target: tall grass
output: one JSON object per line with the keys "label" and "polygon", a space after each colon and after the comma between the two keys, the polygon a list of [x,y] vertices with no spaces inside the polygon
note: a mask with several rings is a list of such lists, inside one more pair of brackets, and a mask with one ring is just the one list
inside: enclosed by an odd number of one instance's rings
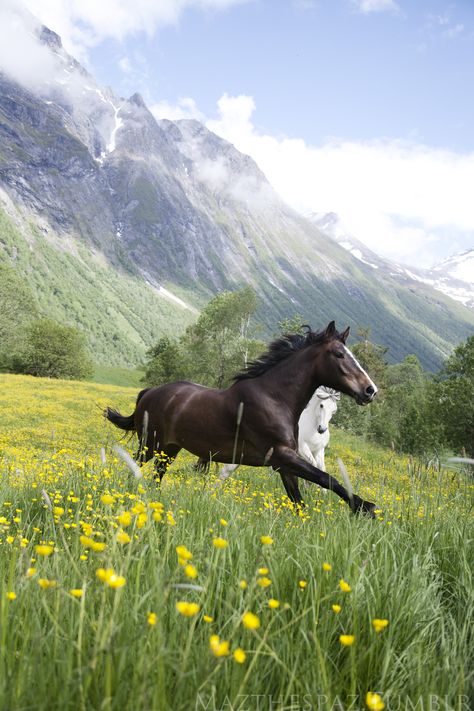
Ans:
{"label": "tall grass", "polygon": [[[378,692],[371,708],[467,711],[473,703],[473,553],[472,480],[461,474],[437,472],[335,432],[327,469],[337,473],[336,456],[343,458],[355,491],[381,505],[377,521],[355,516],[334,497],[309,486],[305,511],[295,510],[287,501],[277,475],[263,469],[241,469],[225,483],[194,473],[191,456],[180,457],[157,489],[148,468],[138,481],[110,449],[119,434],[101,422],[96,406],[110,402],[132,408],[136,391],[89,384],[57,383],[0,375],[2,477],[1,481],[0,538],[1,594],[0,707],[7,709],[241,709],[367,709],[366,692]],[[199,613],[186,617],[175,608],[179,601],[199,604]],[[180,560],[175,547],[185,545],[198,576]],[[260,627],[247,630],[241,618],[247,610],[258,616]],[[225,646],[210,648],[211,634],[230,644],[227,655]],[[96,570],[112,569],[117,577],[101,580]],[[38,543],[53,547],[51,555],[39,555]],[[382,632],[374,630],[375,619],[389,620]],[[356,637],[351,646],[341,644],[340,634]],[[232,657],[238,647],[246,653],[242,664]],[[227,547],[215,547],[215,538],[228,542]],[[70,590],[82,590],[82,597],[74,597]],[[32,412],[29,434],[26,411]],[[351,590],[342,591],[340,581],[346,582]]]}

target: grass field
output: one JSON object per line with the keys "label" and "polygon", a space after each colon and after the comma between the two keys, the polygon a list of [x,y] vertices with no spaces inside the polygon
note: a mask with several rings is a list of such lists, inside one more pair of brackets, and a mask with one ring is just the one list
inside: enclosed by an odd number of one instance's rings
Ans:
{"label": "grass field", "polygon": [[[193,473],[191,456],[179,457],[158,489],[145,467],[143,479],[136,479],[112,448],[122,434],[102,419],[100,409],[108,403],[130,414],[137,389],[0,375],[0,450],[1,466],[0,553],[1,581],[0,709],[67,709],[279,711],[320,709],[467,710],[473,707],[473,610],[473,480],[468,473],[435,470],[333,431],[327,470],[337,473],[336,456],[343,459],[356,492],[380,505],[376,521],[354,516],[331,494],[325,496],[314,486],[307,489],[305,512],[292,509],[277,476],[264,469],[240,470],[225,483]],[[121,443],[132,452],[133,443]]]}

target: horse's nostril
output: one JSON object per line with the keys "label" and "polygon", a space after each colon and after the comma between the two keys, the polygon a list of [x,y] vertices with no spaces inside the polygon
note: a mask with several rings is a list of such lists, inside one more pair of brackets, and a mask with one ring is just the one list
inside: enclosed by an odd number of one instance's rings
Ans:
{"label": "horse's nostril", "polygon": [[369,385],[365,390],[365,392],[366,394],[371,396],[375,394],[376,390],[375,389],[372,385]]}

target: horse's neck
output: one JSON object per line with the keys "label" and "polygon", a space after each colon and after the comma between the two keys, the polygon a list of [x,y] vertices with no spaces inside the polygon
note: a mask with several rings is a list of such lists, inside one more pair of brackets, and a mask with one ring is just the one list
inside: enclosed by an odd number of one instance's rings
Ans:
{"label": "horse's neck", "polygon": [[304,411],[308,413],[308,414],[315,426],[317,426],[322,422],[323,409],[319,406],[322,404],[325,406],[324,400],[323,403],[320,398],[314,393],[311,397]]}
{"label": "horse's neck", "polygon": [[321,383],[318,381],[314,366],[314,349],[310,354],[308,349],[304,349],[287,358],[266,373],[262,378],[262,384],[273,379],[272,389],[279,388],[279,399],[283,401],[292,412],[296,422]]}

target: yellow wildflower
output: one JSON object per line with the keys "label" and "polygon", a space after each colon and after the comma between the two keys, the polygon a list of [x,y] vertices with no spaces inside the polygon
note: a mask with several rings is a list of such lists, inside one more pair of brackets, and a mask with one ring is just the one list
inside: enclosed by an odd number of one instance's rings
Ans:
{"label": "yellow wildflower", "polygon": [[9,591],[7,592],[6,593],[6,597],[9,601],[13,601],[16,600],[17,596],[15,592],[13,591]]}
{"label": "yellow wildflower", "polygon": [[265,588],[271,585],[272,581],[267,577],[260,577],[257,579],[257,583],[260,587]]}
{"label": "yellow wildflower", "polygon": [[350,646],[354,644],[355,642],[355,637],[356,636],[352,635],[343,634],[339,636],[339,640],[342,645],[345,646]]}
{"label": "yellow wildflower", "polygon": [[92,550],[96,552],[101,552],[107,547],[105,543],[101,542],[98,542],[91,538],[85,535],[81,535],[79,540],[82,545],[86,548],[90,548]]}
{"label": "yellow wildflower", "polygon": [[305,589],[307,586],[307,581],[301,580],[300,580],[298,584],[299,584],[300,589]]}
{"label": "yellow wildflower", "polygon": [[260,621],[257,615],[247,610],[242,616],[242,623],[244,627],[250,630],[257,630],[260,626]]}
{"label": "yellow wildflower", "polygon": [[40,578],[38,581],[39,586],[43,589],[47,589],[54,588],[57,586],[57,581]]}
{"label": "yellow wildflower", "polygon": [[379,633],[385,629],[389,624],[389,620],[385,619],[380,619],[376,618],[372,620],[372,624],[376,633]]}
{"label": "yellow wildflower", "polygon": [[246,653],[239,646],[233,653],[233,657],[236,662],[240,664],[243,664],[246,660]]}
{"label": "yellow wildflower", "polygon": [[82,589],[70,589],[69,591],[70,595],[74,597],[79,599],[80,598],[84,595],[84,590]]}
{"label": "yellow wildflower", "polygon": [[208,615],[203,615],[203,621],[209,624],[213,622],[214,620],[214,618]]}
{"label": "yellow wildflower", "polygon": [[272,598],[268,600],[268,605],[270,609],[276,609],[280,606],[280,602],[277,600]]}
{"label": "yellow wildflower", "polygon": [[247,589],[248,585],[247,581],[243,579],[242,578],[239,582],[239,588],[243,590]]}
{"label": "yellow wildflower", "polygon": [[323,562],[322,567],[323,571],[328,572],[332,570],[332,566],[331,564],[327,562]]}
{"label": "yellow wildflower", "polygon": [[198,572],[195,566],[191,564],[187,564],[184,568],[184,572],[187,577],[193,579],[197,577],[198,576]]}
{"label": "yellow wildflower", "polygon": [[147,617],[147,621],[150,626],[152,626],[156,625],[157,621],[157,614],[153,612],[149,612]]}
{"label": "yellow wildflower", "polygon": [[[184,564],[193,558],[193,554],[189,551],[185,545],[180,545],[176,547],[176,552],[180,560],[180,564]],[[181,563],[181,561],[184,561],[184,563]]]}
{"label": "yellow wildflower", "polygon": [[36,554],[42,556],[49,556],[53,553],[54,549],[53,546],[49,545],[36,545],[35,548]]}
{"label": "yellow wildflower", "polygon": [[220,524],[223,526],[227,526],[228,524],[228,522],[223,518],[220,519]]}
{"label": "yellow wildflower", "polygon": [[63,515],[65,510],[61,507],[57,506],[53,508],[53,514],[58,517]]}
{"label": "yellow wildflower", "polygon": [[131,540],[130,536],[124,531],[122,530],[117,533],[117,541],[122,544],[124,545],[130,542]]}
{"label": "yellow wildflower", "polygon": [[100,568],[96,570],[96,576],[103,582],[113,589],[117,589],[123,587],[126,583],[125,577],[116,574],[113,569],[106,569]]}
{"label": "yellow wildflower", "polygon": [[218,635],[211,635],[209,642],[211,651],[213,652],[214,656],[219,657],[225,656],[229,655],[229,642],[223,640],[221,641]]}
{"label": "yellow wildflower", "polygon": [[117,519],[119,523],[123,528],[127,527],[131,524],[132,520],[132,516],[130,512],[129,511],[125,511],[118,516]]}
{"label": "yellow wildflower", "polygon": [[184,601],[180,601],[176,603],[176,608],[178,612],[182,615],[186,617],[194,617],[200,610],[200,605],[196,603],[188,602]]}
{"label": "yellow wildflower", "polygon": [[111,505],[115,502],[115,498],[112,495],[108,494],[103,494],[100,498],[101,502],[105,505]]}
{"label": "yellow wildflower", "polygon": [[269,573],[269,569],[264,567],[260,568],[259,567],[258,572],[259,574],[264,576],[268,574]]}
{"label": "yellow wildflower", "polygon": [[345,580],[341,579],[339,582],[339,586],[342,592],[351,592],[352,588],[351,587]]}
{"label": "yellow wildflower", "polygon": [[386,707],[381,697],[378,693],[368,691],[366,697],[366,704],[368,708],[372,711],[381,711]]}
{"label": "yellow wildflower", "polygon": [[26,573],[26,577],[30,578],[36,574],[36,568],[32,567],[31,567],[27,569]]}
{"label": "yellow wildflower", "polygon": [[267,535],[262,535],[260,538],[260,543],[261,541],[262,545],[272,545],[273,543],[273,538]]}
{"label": "yellow wildflower", "polygon": [[339,604],[333,604],[331,605],[333,612],[337,614],[341,612],[342,608]]}
{"label": "yellow wildflower", "polygon": [[227,548],[229,544],[227,540],[220,537],[217,537],[213,539],[213,544],[215,548],[219,549],[223,549]]}

